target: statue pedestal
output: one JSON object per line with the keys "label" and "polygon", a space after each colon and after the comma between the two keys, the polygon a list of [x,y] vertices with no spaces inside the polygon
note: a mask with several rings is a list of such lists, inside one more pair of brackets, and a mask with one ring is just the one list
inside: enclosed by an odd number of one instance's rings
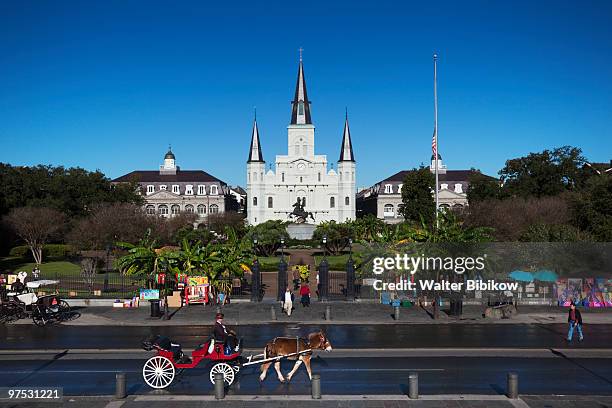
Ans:
{"label": "statue pedestal", "polygon": [[305,240],[312,239],[313,234],[316,228],[316,226],[312,224],[302,223],[303,224],[289,223],[286,228],[287,232],[292,239]]}

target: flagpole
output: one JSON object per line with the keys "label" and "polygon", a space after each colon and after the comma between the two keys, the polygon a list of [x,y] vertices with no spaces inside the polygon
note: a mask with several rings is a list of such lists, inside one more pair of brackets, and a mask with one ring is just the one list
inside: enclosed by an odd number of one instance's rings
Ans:
{"label": "flagpole", "polygon": [[439,212],[439,203],[438,188],[439,190],[438,165],[438,118],[437,95],[437,54],[433,54],[434,70],[434,126],[435,148],[434,156],[435,174],[435,210],[436,230],[439,226],[439,222],[438,218]]}

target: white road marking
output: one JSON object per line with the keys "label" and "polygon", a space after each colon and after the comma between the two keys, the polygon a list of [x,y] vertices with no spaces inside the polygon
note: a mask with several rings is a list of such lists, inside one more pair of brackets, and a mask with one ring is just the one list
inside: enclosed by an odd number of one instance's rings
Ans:
{"label": "white road marking", "polygon": [[445,371],[445,369],[439,369],[417,368],[383,368],[379,369],[375,368],[331,368],[329,369],[320,369],[317,371],[334,372],[336,371],[341,372],[385,372],[398,371],[402,372],[407,371],[405,372],[416,371]]}

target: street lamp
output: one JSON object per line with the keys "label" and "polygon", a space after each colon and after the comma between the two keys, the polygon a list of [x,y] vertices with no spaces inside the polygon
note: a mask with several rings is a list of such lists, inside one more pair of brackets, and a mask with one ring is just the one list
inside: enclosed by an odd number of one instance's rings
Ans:
{"label": "street lamp", "polygon": [[255,248],[257,244],[258,240],[257,234],[253,234],[252,238],[253,244],[254,254],[255,254],[254,258],[251,273],[252,271],[251,295],[251,302],[259,302],[260,286],[260,278],[259,265],[255,251]]}
{"label": "street lamp", "polygon": [[107,242],[106,249],[106,259],[105,268],[104,285],[103,290],[104,292],[108,292],[109,288],[108,289],[109,281],[109,260],[111,248],[111,244]]}
{"label": "street lamp", "polygon": [[349,249],[349,260],[352,260],[352,246],[353,242],[352,238],[350,238],[348,239]]}
{"label": "street lamp", "polygon": [[284,259],[284,248],[285,242],[284,238],[282,238],[280,239],[281,249],[281,259],[285,260]]}
{"label": "street lamp", "polygon": [[327,235],[323,235],[322,240],[323,247],[324,253],[324,260],[326,257],[326,247],[327,239]]}
{"label": "street lamp", "polygon": [[319,278],[317,284],[321,301],[328,301],[328,293],[329,277],[328,273],[329,269],[329,265],[326,258],[326,253],[327,235],[323,235],[322,240],[324,255],[323,259],[319,265]]}

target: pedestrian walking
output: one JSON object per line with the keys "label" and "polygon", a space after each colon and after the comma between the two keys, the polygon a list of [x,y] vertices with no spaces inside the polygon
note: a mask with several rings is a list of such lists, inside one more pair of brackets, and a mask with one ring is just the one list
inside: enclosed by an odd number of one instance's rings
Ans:
{"label": "pedestrian walking", "polygon": [[284,297],[283,309],[288,316],[291,316],[292,309],[293,299],[292,300],[293,295],[289,286],[287,286],[286,291]]}
{"label": "pedestrian walking", "polygon": [[302,285],[300,289],[301,302],[303,307],[309,307],[310,303],[310,289],[307,283],[302,283]]}
{"label": "pedestrian walking", "polygon": [[583,341],[584,338],[582,328],[582,324],[583,324],[581,315],[580,311],[576,307],[575,302],[571,302],[568,317],[569,329],[567,337],[567,341],[571,342],[572,340],[574,329],[577,329],[579,337],[579,341]]}

